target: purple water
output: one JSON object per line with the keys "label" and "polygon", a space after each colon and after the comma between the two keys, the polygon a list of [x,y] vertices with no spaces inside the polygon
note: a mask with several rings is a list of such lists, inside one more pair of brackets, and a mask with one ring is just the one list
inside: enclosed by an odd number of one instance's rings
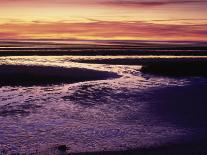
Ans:
{"label": "purple water", "polygon": [[[76,83],[72,84],[65,84],[46,86],[40,86],[22,87],[24,86],[12,87],[8,86],[0,87],[0,149],[8,150],[8,153],[22,153],[35,152],[35,150],[43,150],[58,145],[64,144],[70,147],[70,152],[98,151],[105,150],[117,150],[158,145],[187,139],[191,135],[195,132],[192,128],[178,126],[171,122],[165,120],[153,113],[149,103],[153,101],[152,94],[154,89],[170,87],[182,87],[192,82],[193,78],[166,78],[149,75],[144,75],[139,71],[142,66],[112,65],[83,64],[70,61],[81,57],[64,56],[58,57],[51,57],[31,56],[29,57],[0,57],[0,64],[14,64],[37,65],[73,67],[86,68],[114,72],[122,76],[120,78]],[[85,57],[85,59],[94,59],[94,57]],[[205,80],[201,78],[197,80]]]}

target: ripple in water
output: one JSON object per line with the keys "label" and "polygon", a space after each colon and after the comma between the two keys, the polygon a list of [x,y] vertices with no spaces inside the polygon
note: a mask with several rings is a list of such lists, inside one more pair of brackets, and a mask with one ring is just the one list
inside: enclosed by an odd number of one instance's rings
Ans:
{"label": "ripple in water", "polygon": [[37,149],[49,148],[61,144],[65,144],[70,147],[71,152],[95,151],[106,150],[114,150],[139,147],[156,145],[180,140],[191,134],[194,131],[190,128],[179,127],[172,123],[166,121],[160,117],[153,114],[153,109],[147,104],[153,101],[153,94],[157,88],[161,88],[187,85],[192,79],[183,78],[177,79],[157,77],[147,75],[143,75],[139,72],[140,66],[108,65],[84,64],[77,63],[69,61],[72,59],[79,59],[76,57],[37,57],[1,57],[1,64],[15,64],[38,65],[74,67],[87,68],[91,69],[108,71],[117,73],[122,76],[118,79],[102,80],[50,86],[16,87],[0,87],[0,148],[6,150],[11,153],[23,152],[33,152]]}

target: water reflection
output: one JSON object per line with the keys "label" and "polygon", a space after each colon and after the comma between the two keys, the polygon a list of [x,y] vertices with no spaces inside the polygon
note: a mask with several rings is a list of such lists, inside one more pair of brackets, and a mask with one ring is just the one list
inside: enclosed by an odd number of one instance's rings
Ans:
{"label": "water reflection", "polygon": [[4,148],[12,152],[22,152],[35,151],[38,147],[39,149],[51,147],[57,144],[65,144],[70,147],[72,152],[88,151],[103,150],[101,149],[112,150],[132,147],[155,145],[178,140],[193,133],[191,128],[180,127],[157,116],[152,114],[149,103],[154,100],[153,95],[153,89],[175,86],[183,86],[188,84],[193,80],[189,78],[179,78],[175,79],[142,75],[139,71],[140,66],[92,64],[84,64],[73,62],[71,60],[84,58],[82,57],[73,57],[69,56],[53,57],[44,57],[32,56],[30,57],[0,57],[0,64],[13,64],[36,65],[75,67],[107,71],[118,73],[121,77],[117,79],[102,80],[49,86],[20,87],[1,87],[0,90],[0,148]]}

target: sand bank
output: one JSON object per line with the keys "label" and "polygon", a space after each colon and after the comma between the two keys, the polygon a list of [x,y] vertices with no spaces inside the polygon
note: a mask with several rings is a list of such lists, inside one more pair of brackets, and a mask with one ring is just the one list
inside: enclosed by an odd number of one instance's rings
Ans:
{"label": "sand bank", "polygon": [[75,68],[52,67],[48,66],[36,66],[16,65],[0,65],[0,86],[13,85],[42,85],[49,84],[66,83],[70,83],[87,81],[94,80],[100,80],[110,78],[118,77],[118,75],[117,74],[103,71],[99,71],[87,69]]}
{"label": "sand bank", "polygon": [[78,60],[75,62],[84,63],[104,64],[123,65],[139,65],[143,66],[141,70],[143,73],[147,73],[160,75],[167,76],[207,76],[207,59],[205,58],[139,58],[128,58],[130,59],[123,58],[119,58],[121,59],[96,59],[88,60],[84,59],[82,60]]}

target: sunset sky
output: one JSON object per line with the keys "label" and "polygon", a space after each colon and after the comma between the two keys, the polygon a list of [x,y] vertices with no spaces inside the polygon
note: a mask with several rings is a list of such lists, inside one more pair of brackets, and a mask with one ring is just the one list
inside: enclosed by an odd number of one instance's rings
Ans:
{"label": "sunset sky", "polygon": [[89,40],[93,39],[104,40],[174,40],[207,41],[207,0],[0,0],[0,39],[83,39]]}

